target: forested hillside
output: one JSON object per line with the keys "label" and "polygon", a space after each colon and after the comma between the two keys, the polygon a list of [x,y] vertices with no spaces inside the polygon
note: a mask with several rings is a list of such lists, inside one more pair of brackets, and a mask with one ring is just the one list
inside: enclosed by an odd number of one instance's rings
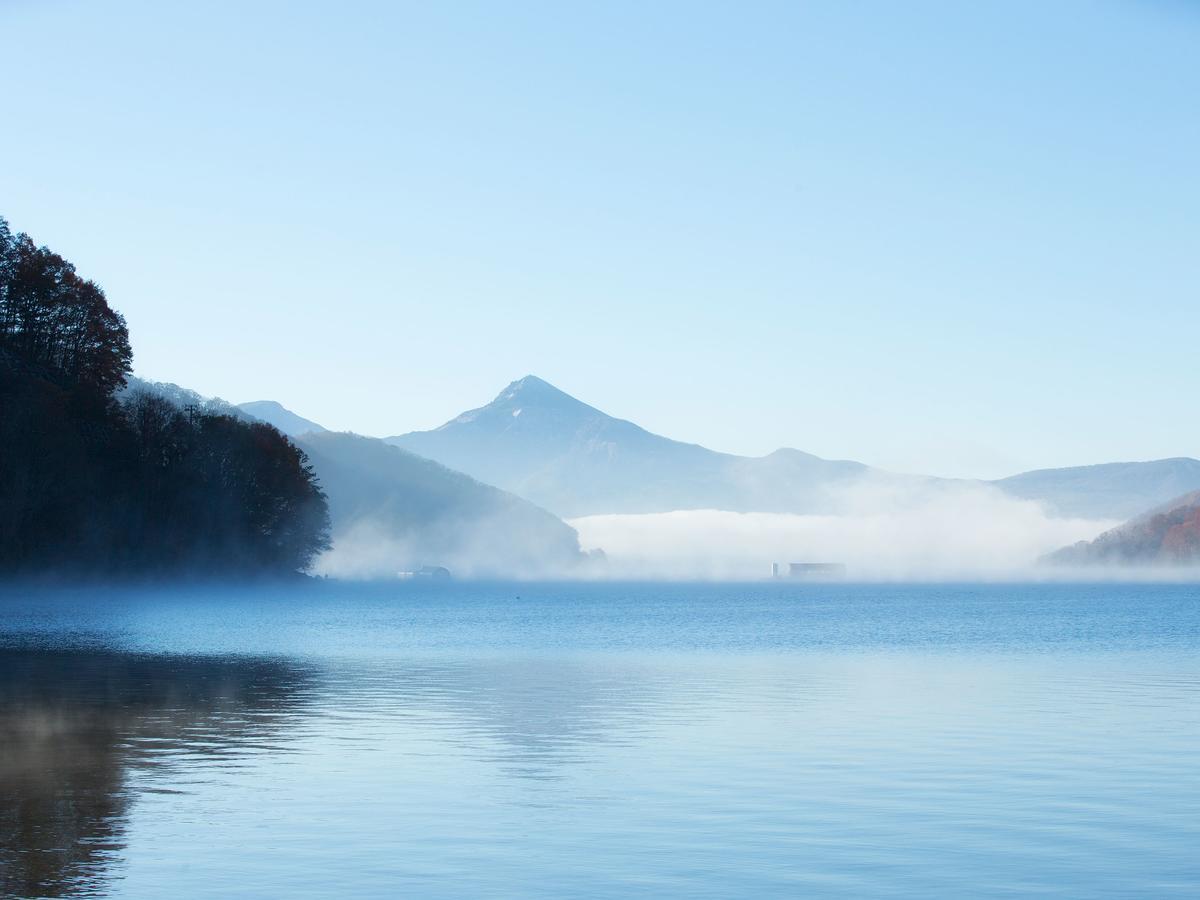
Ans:
{"label": "forested hillside", "polygon": [[80,276],[66,259],[22,234],[14,234],[0,218],[0,572],[36,574],[182,572],[224,573],[287,572],[305,569],[328,544],[327,503],[303,454],[272,426],[196,409],[181,409],[148,392],[116,400],[130,372],[132,354],[125,322],[95,283]]}
{"label": "forested hillside", "polygon": [[1140,566],[1157,565],[1200,565],[1200,491],[1192,491],[1100,535],[1094,540],[1063,548],[1047,557],[1045,561],[1062,565],[1125,565]]}

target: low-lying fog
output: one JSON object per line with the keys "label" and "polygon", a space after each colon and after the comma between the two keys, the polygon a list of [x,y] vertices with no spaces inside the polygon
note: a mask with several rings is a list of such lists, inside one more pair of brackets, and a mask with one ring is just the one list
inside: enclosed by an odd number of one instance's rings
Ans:
{"label": "low-lying fog", "polygon": [[642,515],[597,515],[572,520],[584,547],[602,547],[607,555],[609,577],[709,579],[755,579],[769,575],[771,563],[818,562],[844,563],[848,579],[884,580],[1002,579],[1047,576],[1036,564],[1039,557],[1063,546],[1090,539],[1119,523],[1113,521],[1055,518],[1040,503],[1015,499],[986,485],[962,485],[898,492],[861,484],[845,492],[837,515],[802,515],[701,510]]}
{"label": "low-lying fog", "polygon": [[[1118,522],[1054,517],[1040,502],[1015,499],[990,486],[976,483],[896,485],[862,482],[831,495],[833,513],[805,515],[698,510],[636,515],[596,515],[571,520],[584,550],[603,549],[603,554],[577,561],[573,550],[547,541],[544,529],[525,529],[487,518],[450,518],[434,530],[399,532],[365,518],[335,533],[334,548],[319,561],[314,574],[353,580],[388,579],[422,565],[446,566],[456,578],[545,579],[605,578],[612,579],[754,580],[769,577],[772,563],[819,562],[844,564],[848,580],[998,580],[1129,577],[1130,570],[1067,570],[1037,565],[1041,556],[1064,546],[1095,537]],[[1148,575],[1156,579],[1169,575],[1160,569]]]}

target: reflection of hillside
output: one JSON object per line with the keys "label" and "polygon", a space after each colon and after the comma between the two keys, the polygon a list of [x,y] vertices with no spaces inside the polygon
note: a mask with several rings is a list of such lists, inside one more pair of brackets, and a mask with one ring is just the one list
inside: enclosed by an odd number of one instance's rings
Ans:
{"label": "reflection of hillside", "polygon": [[269,660],[194,659],[128,655],[108,652],[35,652],[0,650],[0,878],[0,896],[63,896],[102,890],[107,868],[122,846],[124,823],[131,797],[126,782],[130,768],[170,765],[171,753],[222,754],[250,748],[271,737],[303,698],[310,676],[296,665]]}
{"label": "reflection of hillside", "polygon": [[555,657],[322,663],[320,668],[274,659],[134,655],[115,652],[0,650],[0,896],[74,896],[109,893],[133,837],[129,823],[133,805],[145,791],[203,790],[210,774],[232,762],[264,755],[264,762],[299,746],[298,737],[320,736],[319,745],[347,742],[372,749],[397,748],[396,764],[406,765],[404,748],[415,748],[419,758],[433,746],[520,780],[558,779],[573,767],[595,762],[608,746],[638,739],[640,733],[657,725],[679,693],[671,672],[610,661]]}

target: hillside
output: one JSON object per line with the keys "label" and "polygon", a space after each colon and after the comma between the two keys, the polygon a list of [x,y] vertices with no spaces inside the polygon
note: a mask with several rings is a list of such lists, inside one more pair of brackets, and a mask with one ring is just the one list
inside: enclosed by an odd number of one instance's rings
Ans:
{"label": "hillside", "polygon": [[[527,501],[374,438],[319,429],[291,439],[305,454],[327,496],[332,524],[332,549],[317,561],[316,572],[347,577],[387,577],[425,565],[442,565],[461,576],[542,577],[570,573],[584,560],[575,531],[553,515]],[[247,407],[269,413],[281,411],[301,422],[309,422],[277,404],[233,406],[218,398],[207,398],[180,386],[132,379],[127,395],[150,391],[180,407],[191,407],[257,421]]]}
{"label": "hillside", "polygon": [[529,502],[376,439],[326,431],[294,439],[307,455],[328,498],[332,522],[333,550],[318,563],[318,571],[348,577],[380,577],[426,565],[447,566],[455,575],[503,577],[544,577],[567,574],[583,561],[575,531],[557,518]]}
{"label": "hillside", "polygon": [[0,471],[0,574],[28,577],[275,576],[303,572],[327,545],[328,514],[325,500],[297,449],[273,427],[225,414],[221,408],[166,395],[181,390],[170,385],[157,392],[127,386],[133,351],[124,317],[110,305],[101,286],[80,276],[68,260],[24,234],[14,234],[0,217]]}
{"label": "hillside", "polygon": [[[855,462],[826,460],[794,450],[782,450],[762,458],[741,457],[662,437],[627,421],[610,416],[574,398],[533,375],[509,384],[489,405],[463,413],[434,431],[414,432],[385,439],[391,443],[501,487],[566,517],[605,513],[639,513],[708,508],[742,511],[832,511],[838,504],[833,492],[875,473],[866,466]],[[883,477],[908,480],[883,473]]]}
{"label": "hillside", "polygon": [[1188,458],[1173,458],[1141,462],[1121,462],[1087,466],[1029,471],[993,483],[1012,496],[1042,501],[1054,513],[1066,517],[1125,519],[1165,503],[1190,491],[1200,490],[1200,460]]}
{"label": "hillside", "polygon": [[1079,543],[1062,549],[1047,557],[1046,562],[1062,565],[1175,565],[1200,564],[1200,491],[1192,491],[1101,535],[1092,541]]}
{"label": "hillside", "polygon": [[236,406],[218,397],[206,397],[192,390],[170,382],[160,382],[129,376],[123,386],[116,391],[115,397],[122,405],[127,405],[140,393],[148,393],[165,400],[181,410],[192,409],[207,415],[228,415],[244,421],[263,421],[257,417],[246,415]]}
{"label": "hillside", "polygon": [[265,400],[237,404],[238,409],[252,417],[270,424],[286,435],[294,437],[304,434],[325,432],[327,429],[317,423],[300,416],[275,401]]}

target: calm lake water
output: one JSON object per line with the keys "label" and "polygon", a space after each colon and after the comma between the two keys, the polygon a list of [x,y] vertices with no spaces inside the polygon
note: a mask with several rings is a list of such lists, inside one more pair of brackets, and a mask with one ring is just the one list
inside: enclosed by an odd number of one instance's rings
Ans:
{"label": "calm lake water", "polygon": [[267,589],[6,591],[0,594],[0,894],[11,896],[229,897],[564,896],[1200,896],[1200,589],[1193,586],[446,585],[354,586],[319,583]]}

